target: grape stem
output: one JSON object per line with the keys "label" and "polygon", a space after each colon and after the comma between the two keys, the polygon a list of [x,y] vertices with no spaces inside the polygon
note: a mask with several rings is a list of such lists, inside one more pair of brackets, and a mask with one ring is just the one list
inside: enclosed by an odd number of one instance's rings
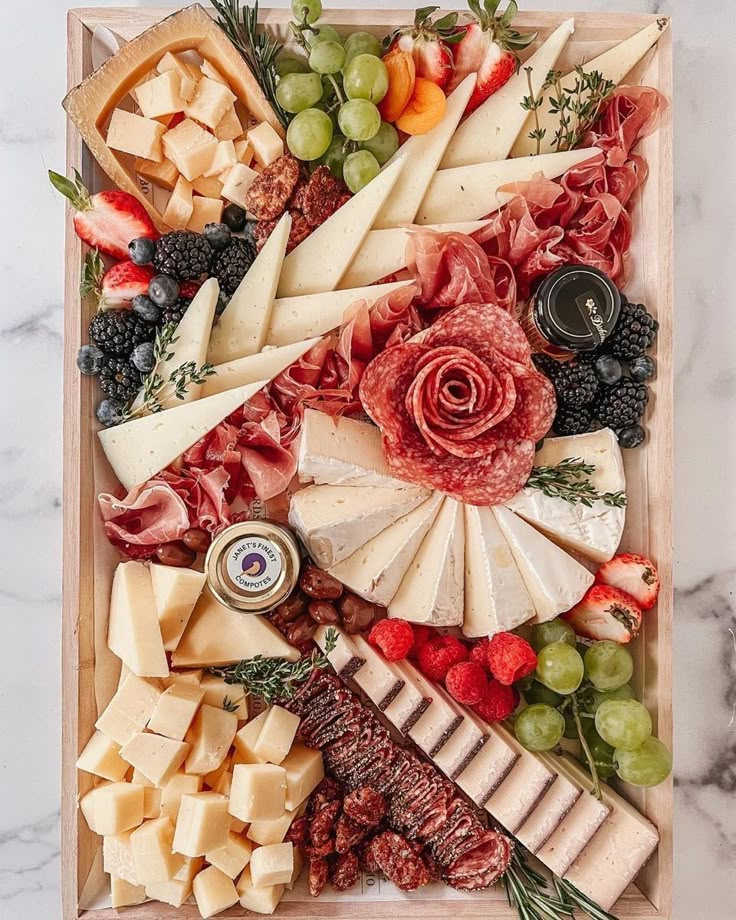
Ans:
{"label": "grape stem", "polygon": [[307,19],[308,11],[308,7],[302,7],[302,21],[290,23],[292,33],[297,44],[309,55],[311,49],[303,34],[306,31],[310,31],[315,35],[319,34],[319,28],[315,25],[310,25]]}
{"label": "grape stem", "polygon": [[590,769],[593,784],[591,792],[598,800],[602,800],[600,782],[595,761],[584,734],[577,698],[576,694],[572,694],[571,698],[573,719],[577,730],[582,749]]}
{"label": "grape stem", "polygon": [[346,100],[345,99],[341,91],[338,83],[332,74],[328,74],[328,79],[332,85],[335,93],[340,105],[344,104]]}

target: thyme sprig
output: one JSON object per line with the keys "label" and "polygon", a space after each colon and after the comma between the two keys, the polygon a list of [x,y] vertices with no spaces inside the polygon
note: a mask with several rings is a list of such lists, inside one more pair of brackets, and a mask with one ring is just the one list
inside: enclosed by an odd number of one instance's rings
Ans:
{"label": "thyme sprig", "polygon": [[233,713],[238,711],[240,704],[245,698],[245,694],[238,699],[240,700],[234,700],[226,695],[223,699],[222,705],[222,709],[228,712]]}
{"label": "thyme sprig", "polygon": [[558,151],[574,149],[580,145],[588,131],[600,118],[603,104],[612,94],[616,86],[615,82],[605,79],[599,70],[585,71],[582,64],[575,67],[575,81],[571,86],[563,87],[562,83],[563,75],[561,71],[550,70],[541,91],[552,90],[549,99],[550,106],[549,113],[559,117],[559,126],[555,132],[553,141],[554,149]]}
{"label": "thyme sprig", "polygon": [[541,128],[540,126],[538,110],[544,103],[543,89],[539,95],[535,95],[532,82],[533,67],[528,66],[523,69],[527,75],[527,79],[529,91],[529,95],[523,97],[521,104],[523,110],[533,113],[535,126],[533,130],[529,132],[528,137],[536,142],[536,148],[535,153],[538,155],[541,151],[541,142],[546,134],[546,128]]}
{"label": "thyme sprig", "polygon": [[526,486],[539,490],[548,497],[560,498],[571,504],[581,504],[587,507],[592,507],[594,501],[601,501],[610,507],[626,507],[626,497],[624,491],[599,493],[588,478],[595,473],[595,466],[584,462],[579,458],[565,458],[555,466],[534,467]]}

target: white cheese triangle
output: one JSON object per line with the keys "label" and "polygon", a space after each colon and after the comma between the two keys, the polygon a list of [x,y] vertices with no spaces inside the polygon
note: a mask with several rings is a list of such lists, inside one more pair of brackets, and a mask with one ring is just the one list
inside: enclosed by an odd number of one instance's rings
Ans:
{"label": "white cheese triangle", "polygon": [[396,227],[403,223],[412,223],[448,145],[461,119],[476,83],[476,73],[468,75],[448,97],[444,116],[438,125],[426,134],[410,136],[392,159],[401,156],[405,158],[405,166],[390,196],[381,209],[373,224],[373,229],[382,229]]}
{"label": "white cheese triangle", "polygon": [[265,344],[278,283],[285,256],[291,225],[291,217],[288,212],[283,215],[233,295],[212,331],[209,342],[208,361],[215,365],[259,353]]}
{"label": "white cheese triangle", "polygon": [[335,289],[391,192],[405,164],[405,158],[401,156],[383,169],[379,175],[341,207],[285,258],[278,289],[278,297],[287,297],[331,291]]}
{"label": "white cheese triangle", "polygon": [[272,379],[282,372],[320,341],[319,337],[277,348],[267,348],[259,353],[227,362],[214,368],[215,373],[207,377],[202,387],[202,397],[207,396],[267,379]]}
{"label": "white cheese triangle", "polygon": [[139,677],[168,677],[169,670],[155,603],[149,568],[138,561],[119,563],[114,573],[108,625],[108,647]]}
{"label": "white cheese triangle", "polygon": [[449,143],[441,164],[441,169],[506,159],[529,114],[522,106],[523,99],[530,93],[527,69],[532,68],[531,79],[534,96],[539,94],[549,71],[553,69],[565,43],[574,30],[574,19],[570,18],[563,22],[507,82],[480,106],[460,125]]}
{"label": "white cheese triangle", "polygon": [[496,506],[492,509],[503,534],[510,547],[527,589],[533,601],[536,613],[533,622],[545,622],[570,609],[581,599],[594,580],[593,575],[563,550],[512,512],[502,506]]}
{"label": "white cheese triangle", "polygon": [[538,172],[552,180],[598,153],[597,148],[583,148],[559,153],[551,153],[514,160],[504,160],[446,169],[437,172],[416,217],[416,224],[440,223],[449,219],[464,221],[479,219],[498,209],[514,196],[508,193],[499,192],[500,188],[508,183],[529,180]]}

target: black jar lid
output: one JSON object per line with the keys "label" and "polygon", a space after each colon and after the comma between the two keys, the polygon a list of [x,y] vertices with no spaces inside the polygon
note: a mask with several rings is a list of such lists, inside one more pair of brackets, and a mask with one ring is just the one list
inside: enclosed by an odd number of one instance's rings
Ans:
{"label": "black jar lid", "polygon": [[583,265],[569,265],[560,268],[545,278],[536,291],[533,310],[534,320],[541,334],[552,344],[574,351],[590,351],[601,345],[616,325],[620,312],[621,300],[619,291],[607,275],[598,269]]}

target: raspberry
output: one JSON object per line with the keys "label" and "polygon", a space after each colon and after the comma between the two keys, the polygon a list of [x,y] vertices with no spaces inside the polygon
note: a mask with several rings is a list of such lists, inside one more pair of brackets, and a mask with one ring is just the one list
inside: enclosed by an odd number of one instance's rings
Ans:
{"label": "raspberry", "polygon": [[191,300],[195,297],[201,286],[200,282],[196,281],[189,281],[181,283],[180,287],[180,297]]}
{"label": "raspberry", "polygon": [[414,644],[408,655],[410,659],[417,660],[420,649],[431,640],[439,636],[437,630],[429,626],[420,624],[413,627],[414,635]]}
{"label": "raspberry", "polygon": [[455,636],[441,635],[429,641],[419,650],[418,663],[420,669],[426,676],[439,682],[444,681],[448,672],[452,666],[468,659],[469,655],[467,648]]}
{"label": "raspberry", "polygon": [[488,665],[493,676],[502,684],[510,685],[532,673],[536,669],[537,657],[531,645],[525,640],[511,633],[500,633],[493,636],[489,644],[487,652]]}
{"label": "raspberry", "polygon": [[482,699],[473,708],[484,720],[491,723],[504,720],[512,714],[517,705],[515,691],[513,687],[502,684],[496,680],[491,680]]}
{"label": "raspberry", "polygon": [[478,664],[487,672],[489,668],[487,653],[488,654],[489,639],[485,637],[478,640],[471,649],[470,654],[470,660]]}
{"label": "raspberry", "polygon": [[480,665],[472,661],[466,661],[454,665],[450,668],[446,676],[446,688],[453,698],[459,702],[468,705],[473,705],[479,702],[483,697],[488,683],[486,673]]}
{"label": "raspberry", "polygon": [[374,625],[368,637],[370,643],[380,649],[387,660],[394,661],[406,658],[414,643],[414,633],[411,625],[406,621],[399,619],[384,619]]}

